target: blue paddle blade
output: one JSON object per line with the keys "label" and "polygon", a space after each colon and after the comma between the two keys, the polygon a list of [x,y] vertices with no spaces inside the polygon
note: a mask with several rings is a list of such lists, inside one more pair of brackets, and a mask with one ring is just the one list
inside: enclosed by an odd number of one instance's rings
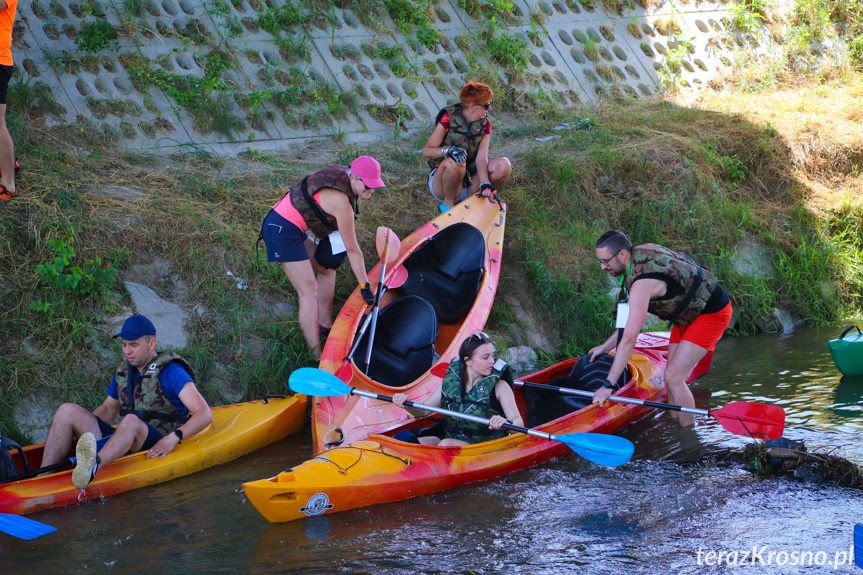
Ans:
{"label": "blue paddle blade", "polygon": [[858,568],[863,569],[863,525],[857,524],[854,529],[854,551],[855,563]]}
{"label": "blue paddle blade", "polygon": [[2,513],[0,516],[0,531],[21,539],[27,540],[31,540],[53,532],[58,531],[55,527],[44,524],[22,516]]}
{"label": "blue paddle blade", "polygon": [[612,435],[589,433],[574,433],[554,436],[555,439],[566,444],[582,457],[600,465],[611,466],[618,466],[627,463],[631,458],[634,452],[634,444],[627,439]]}
{"label": "blue paddle blade", "polygon": [[313,396],[332,396],[349,395],[352,388],[346,385],[334,375],[317,368],[308,367],[295,370],[289,377],[289,385],[292,390],[297,393]]}

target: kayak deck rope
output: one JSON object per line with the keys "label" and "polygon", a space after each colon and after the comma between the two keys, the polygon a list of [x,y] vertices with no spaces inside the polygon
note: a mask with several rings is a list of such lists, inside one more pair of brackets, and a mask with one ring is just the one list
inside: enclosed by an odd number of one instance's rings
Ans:
{"label": "kayak deck rope", "polygon": [[335,451],[341,449],[353,449],[360,452],[360,457],[350,465],[344,467],[335,462],[328,457],[321,455],[311,458],[314,460],[325,462],[330,464],[338,468],[340,473],[346,474],[352,467],[358,464],[361,458],[367,453],[375,452],[399,460],[406,466],[410,466],[411,464],[409,459],[399,457],[388,453],[380,446],[376,449],[371,449],[353,446],[348,446],[341,448],[335,448],[330,451]]}

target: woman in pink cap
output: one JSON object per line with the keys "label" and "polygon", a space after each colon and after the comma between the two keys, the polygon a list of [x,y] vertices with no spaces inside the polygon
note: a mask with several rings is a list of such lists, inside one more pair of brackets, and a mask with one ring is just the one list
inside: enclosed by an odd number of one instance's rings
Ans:
{"label": "woman in pink cap", "polygon": [[332,325],[332,311],[336,270],[347,256],[364,298],[370,304],[374,301],[367,275],[363,255],[357,242],[354,224],[358,198],[369,199],[377,188],[384,188],[380,164],[371,156],[362,156],[355,159],[350,166],[332,165],[307,176],[291,188],[287,195],[274,205],[262,224],[261,237],[266,243],[268,262],[278,262],[299,296],[299,323],[311,352],[318,358],[321,352],[320,338],[328,333]]}

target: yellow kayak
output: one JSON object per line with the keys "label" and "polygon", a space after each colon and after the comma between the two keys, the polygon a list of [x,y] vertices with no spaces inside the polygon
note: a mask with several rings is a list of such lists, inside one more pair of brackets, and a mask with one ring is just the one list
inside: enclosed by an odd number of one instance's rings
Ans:
{"label": "yellow kayak", "polygon": [[[71,480],[72,466],[49,475],[0,484],[0,513],[26,514],[57,506],[73,504],[175,479],[234,459],[257,450],[300,430],[305,417],[307,400],[304,394],[286,397],[278,396],[260,400],[212,408],[213,421],[206,429],[194,436],[187,438],[163,459],[148,459],[145,452],[127,455],[104,467],[100,468],[94,480],[86,489],[80,490],[73,486]],[[24,448],[28,463],[35,468],[41,460],[44,444],[36,444]],[[14,457],[20,471],[24,474],[24,467],[16,451]]]}

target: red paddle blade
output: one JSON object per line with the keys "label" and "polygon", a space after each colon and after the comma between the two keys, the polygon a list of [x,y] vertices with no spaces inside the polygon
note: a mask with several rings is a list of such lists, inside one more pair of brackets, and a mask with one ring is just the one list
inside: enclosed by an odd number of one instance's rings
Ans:
{"label": "red paddle blade", "polygon": [[376,231],[376,248],[382,262],[389,264],[393,263],[397,259],[400,248],[400,241],[397,235],[391,230],[383,226],[379,226]]}
{"label": "red paddle blade", "polygon": [[727,430],[738,435],[760,439],[777,439],[783,436],[785,417],[785,411],[778,406],[746,402],[733,402],[721,408],[709,411],[709,415],[714,418]]}
{"label": "red paddle blade", "polygon": [[450,364],[449,362],[441,362],[432,367],[430,371],[431,375],[443,378],[446,374]]}
{"label": "red paddle blade", "polygon": [[340,380],[346,384],[350,384],[353,377],[353,371],[349,359],[345,359],[339,369],[335,372],[335,376]]}
{"label": "red paddle blade", "polygon": [[401,287],[408,280],[408,272],[406,268],[402,266],[395,267],[387,279],[386,284],[388,289],[395,289]]}

